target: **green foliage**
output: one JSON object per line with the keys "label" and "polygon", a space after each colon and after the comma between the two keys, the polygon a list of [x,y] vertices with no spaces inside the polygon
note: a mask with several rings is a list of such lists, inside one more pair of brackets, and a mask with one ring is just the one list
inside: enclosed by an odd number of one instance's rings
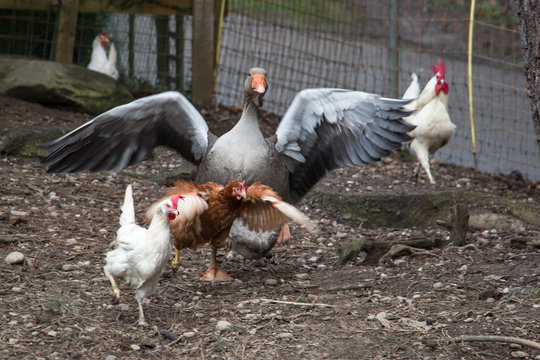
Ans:
{"label": "green foliage", "polygon": [[34,57],[52,60],[54,56],[52,43],[55,23],[57,18],[57,14],[53,12],[24,10],[0,9],[0,40],[0,54],[19,55]]}
{"label": "green foliage", "polygon": [[50,312],[57,315],[65,315],[73,312],[72,300],[69,296],[59,293],[57,297],[50,298],[44,301],[40,304],[43,310],[47,312]]}
{"label": "green foliage", "polygon": [[480,8],[478,11],[478,16],[481,18],[485,18],[489,23],[502,26],[506,28],[513,29],[517,26],[517,20],[513,12],[509,6],[503,6],[500,1],[488,0],[481,1]]}
{"label": "green foliage", "polygon": [[225,346],[227,342],[226,340],[220,337],[219,336],[213,344],[213,349],[215,350],[219,350]]}

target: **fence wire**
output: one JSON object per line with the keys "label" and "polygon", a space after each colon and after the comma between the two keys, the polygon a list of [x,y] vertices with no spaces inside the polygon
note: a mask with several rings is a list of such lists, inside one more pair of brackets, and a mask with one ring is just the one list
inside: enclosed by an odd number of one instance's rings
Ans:
{"label": "fence wire", "polygon": [[[438,160],[470,167],[475,165],[472,151],[469,116],[467,65],[467,43],[469,23],[469,2],[461,0],[386,0],[374,2],[355,0],[228,0],[226,16],[223,22],[219,64],[217,75],[216,101],[228,105],[239,105],[242,101],[242,83],[249,67],[260,66],[267,70],[270,88],[265,98],[265,109],[282,115],[298,90],[313,87],[337,87],[372,92],[387,96],[400,96],[409,84],[411,72],[415,72],[424,85],[432,75],[431,66],[440,58],[446,62],[450,96],[449,112],[458,129],[449,145],[436,154]],[[517,170],[532,181],[540,181],[540,151],[537,145],[523,71],[520,36],[510,0],[477,0],[473,46],[473,88],[478,170],[493,173],[508,173]],[[79,13],[78,18],[74,62],[86,67],[90,59],[92,41],[98,32],[105,31],[114,42],[118,51],[118,65],[122,81],[138,95],[170,89],[180,89],[189,95],[191,85],[192,17],[159,17],[136,15]],[[54,59],[54,40],[58,18],[56,11],[40,11],[0,9],[0,53]]]}
{"label": "fence wire", "polygon": [[[247,69],[253,65],[267,68],[270,88],[265,98],[265,109],[282,115],[298,90],[311,87],[338,87],[372,92],[387,96],[401,95],[409,84],[411,72],[416,72],[423,85],[432,77],[431,65],[441,58],[446,62],[448,82],[450,86],[449,113],[458,128],[449,145],[436,154],[436,159],[469,167],[476,166],[472,152],[469,113],[467,71],[467,45],[469,22],[469,1],[397,1],[397,18],[390,17],[392,0],[372,2],[343,0],[339,1],[230,0],[230,14],[224,21],[218,81],[217,101],[227,104],[239,104],[242,99],[241,85]],[[540,180],[540,153],[536,140],[523,71],[520,36],[512,9],[507,1],[477,1],[473,50],[473,86],[477,149],[477,170],[493,173],[508,173],[517,170],[533,181]],[[397,30],[397,47],[392,48],[391,30],[394,20]]]}

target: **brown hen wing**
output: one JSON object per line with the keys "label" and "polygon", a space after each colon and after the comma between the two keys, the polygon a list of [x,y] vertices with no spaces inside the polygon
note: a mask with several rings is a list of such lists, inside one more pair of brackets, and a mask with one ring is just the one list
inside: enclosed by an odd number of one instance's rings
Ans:
{"label": "brown hen wing", "polygon": [[293,206],[281,199],[277,193],[267,186],[257,182],[248,187],[246,194],[246,198],[242,203],[240,216],[245,220],[250,230],[258,232],[263,232],[271,230],[289,221],[293,221],[305,227],[310,231],[315,231],[316,227],[309,218]]}
{"label": "brown hen wing", "polygon": [[147,221],[151,220],[154,208],[173,194],[182,194],[183,198],[179,200],[178,205],[179,214],[174,220],[170,221],[170,231],[175,248],[180,249],[189,247],[195,249],[199,244],[206,242],[202,234],[201,215],[208,209],[208,205],[207,201],[208,197],[206,193],[200,191],[196,183],[179,180],[169,190],[168,195],[153,204],[147,211],[146,215]]}

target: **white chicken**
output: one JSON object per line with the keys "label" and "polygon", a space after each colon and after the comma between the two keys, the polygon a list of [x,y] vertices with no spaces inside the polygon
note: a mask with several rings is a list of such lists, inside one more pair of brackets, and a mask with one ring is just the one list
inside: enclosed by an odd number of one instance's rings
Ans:
{"label": "white chicken", "polygon": [[417,179],[419,175],[420,165],[425,171],[430,183],[434,184],[435,182],[430,170],[429,156],[448,143],[455,131],[456,125],[451,121],[448,111],[448,98],[449,86],[445,80],[446,70],[445,65],[443,60],[439,60],[437,65],[433,65],[433,71],[435,75],[430,79],[420,94],[417,77],[413,74],[413,80],[404,95],[415,100],[407,105],[407,109],[415,111],[404,121],[417,127],[408,134],[413,138],[410,144],[410,148],[416,156],[419,162],[415,173]]}
{"label": "white chicken", "polygon": [[118,81],[119,75],[117,68],[116,69],[117,53],[114,43],[111,42],[108,57],[104,45],[109,42],[108,36],[104,33],[99,33],[94,40],[92,46],[92,50],[90,63],[87,66],[88,69],[98,72],[102,73]]}
{"label": "white chicken", "polygon": [[155,209],[152,221],[147,229],[139,226],[135,223],[135,216],[131,185],[127,185],[124,201],[120,218],[120,227],[117,233],[117,247],[106,254],[104,270],[105,274],[110,281],[115,297],[120,298],[120,292],[113,276],[123,277],[127,284],[136,290],[135,295],[139,308],[138,325],[146,325],[142,304],[142,300],[154,292],[162,271],[170,256],[171,249],[169,220],[174,220],[178,214],[178,201],[183,197],[179,194],[162,201]]}

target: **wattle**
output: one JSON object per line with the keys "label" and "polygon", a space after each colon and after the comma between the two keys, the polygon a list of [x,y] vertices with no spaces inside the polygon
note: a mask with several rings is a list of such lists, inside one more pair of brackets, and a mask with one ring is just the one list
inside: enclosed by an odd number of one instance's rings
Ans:
{"label": "wattle", "polygon": [[441,82],[437,82],[435,90],[437,96],[439,94],[441,90],[446,94],[448,94],[449,90],[449,85],[445,82],[441,84]]}

